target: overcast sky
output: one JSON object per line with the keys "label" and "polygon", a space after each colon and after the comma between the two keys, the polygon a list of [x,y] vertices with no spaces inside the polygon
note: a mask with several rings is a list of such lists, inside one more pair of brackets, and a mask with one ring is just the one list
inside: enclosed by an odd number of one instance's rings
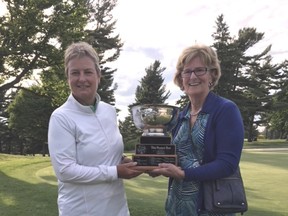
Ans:
{"label": "overcast sky", "polygon": [[271,54],[275,63],[281,62],[288,58],[288,15],[287,11],[288,7],[288,0],[183,0],[118,0],[118,4],[113,11],[113,16],[117,21],[115,33],[119,34],[124,44],[123,50],[120,55],[119,59],[110,66],[117,69],[114,80],[119,86],[115,93],[116,103],[116,107],[120,109],[119,119],[123,120],[128,115],[127,106],[135,101],[135,93],[136,87],[141,79],[145,74],[145,68],[149,67],[156,60],[161,61],[161,66],[166,68],[163,75],[167,90],[171,91],[171,95],[167,102],[173,106],[182,93],[173,83],[173,78],[178,57],[183,49],[196,43],[200,43],[208,45],[212,45],[213,41],[211,36],[215,31],[216,19],[220,14],[224,14],[224,21],[228,24],[231,36],[237,36],[238,30],[244,27],[254,27],[259,32],[265,33],[264,38],[253,50],[257,53],[261,52],[268,45],[272,44]]}
{"label": "overcast sky", "polygon": [[237,36],[238,30],[244,27],[254,27],[259,32],[265,33],[263,40],[254,48],[255,52],[259,52],[272,43],[272,49],[271,54],[275,63],[281,62],[287,59],[288,49],[288,1],[284,0],[244,0],[240,1],[224,0],[132,0],[118,0],[118,4],[113,11],[113,16],[117,21],[116,28],[116,33],[119,33],[124,45],[123,49],[118,60],[112,65],[117,69],[114,80],[119,86],[115,93],[116,101],[116,107],[121,109],[119,117],[122,120],[128,115],[127,106],[135,101],[135,90],[140,80],[145,74],[145,68],[149,67],[156,60],[160,60],[162,67],[167,67],[163,74],[167,90],[171,91],[171,95],[167,102],[173,106],[182,93],[173,83],[173,77],[177,60],[182,50],[188,46],[198,43],[212,45],[213,41],[211,36],[215,31],[216,19],[220,14],[224,14],[224,21],[228,24],[231,36]]}

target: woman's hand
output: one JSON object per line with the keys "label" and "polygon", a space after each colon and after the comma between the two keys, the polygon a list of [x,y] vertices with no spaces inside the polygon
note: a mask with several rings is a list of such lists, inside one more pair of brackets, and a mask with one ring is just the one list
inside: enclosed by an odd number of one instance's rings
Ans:
{"label": "woman's hand", "polygon": [[126,156],[123,156],[122,159],[121,164],[132,162],[134,161],[130,158]]}
{"label": "woman's hand", "polygon": [[159,175],[162,175],[166,177],[171,177],[179,180],[184,179],[185,175],[184,171],[179,167],[175,166],[174,164],[166,163],[162,163],[157,166],[159,167],[153,170],[148,173],[150,176],[155,177]]}
{"label": "woman's hand", "polygon": [[[118,178],[126,179],[130,179],[138,176],[142,174],[143,172],[136,169],[132,169],[135,168],[137,166],[137,162],[125,162],[124,164],[122,160],[122,163],[118,165],[117,164],[117,168]],[[129,159],[128,157],[127,159]]]}

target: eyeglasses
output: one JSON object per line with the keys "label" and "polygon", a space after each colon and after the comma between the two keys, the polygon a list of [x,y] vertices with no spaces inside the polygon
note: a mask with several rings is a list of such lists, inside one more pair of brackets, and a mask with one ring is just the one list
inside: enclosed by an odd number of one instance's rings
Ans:
{"label": "eyeglasses", "polygon": [[194,70],[187,69],[181,72],[181,76],[182,78],[186,78],[191,77],[192,73],[194,73],[197,77],[199,76],[203,76],[209,69],[206,67],[197,67],[199,68],[195,68]]}

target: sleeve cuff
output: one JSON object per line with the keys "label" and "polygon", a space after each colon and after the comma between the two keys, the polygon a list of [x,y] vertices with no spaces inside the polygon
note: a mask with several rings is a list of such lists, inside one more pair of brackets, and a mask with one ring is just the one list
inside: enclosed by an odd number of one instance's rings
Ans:
{"label": "sleeve cuff", "polygon": [[111,181],[117,180],[118,179],[117,166],[109,166],[108,169],[109,176],[111,176]]}

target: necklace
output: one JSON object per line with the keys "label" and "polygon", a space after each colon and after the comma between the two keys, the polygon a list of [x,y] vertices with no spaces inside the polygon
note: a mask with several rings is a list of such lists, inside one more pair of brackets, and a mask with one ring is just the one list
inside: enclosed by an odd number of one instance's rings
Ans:
{"label": "necklace", "polygon": [[201,107],[198,111],[193,114],[191,110],[190,112],[190,116],[197,116],[200,112],[202,109]]}

